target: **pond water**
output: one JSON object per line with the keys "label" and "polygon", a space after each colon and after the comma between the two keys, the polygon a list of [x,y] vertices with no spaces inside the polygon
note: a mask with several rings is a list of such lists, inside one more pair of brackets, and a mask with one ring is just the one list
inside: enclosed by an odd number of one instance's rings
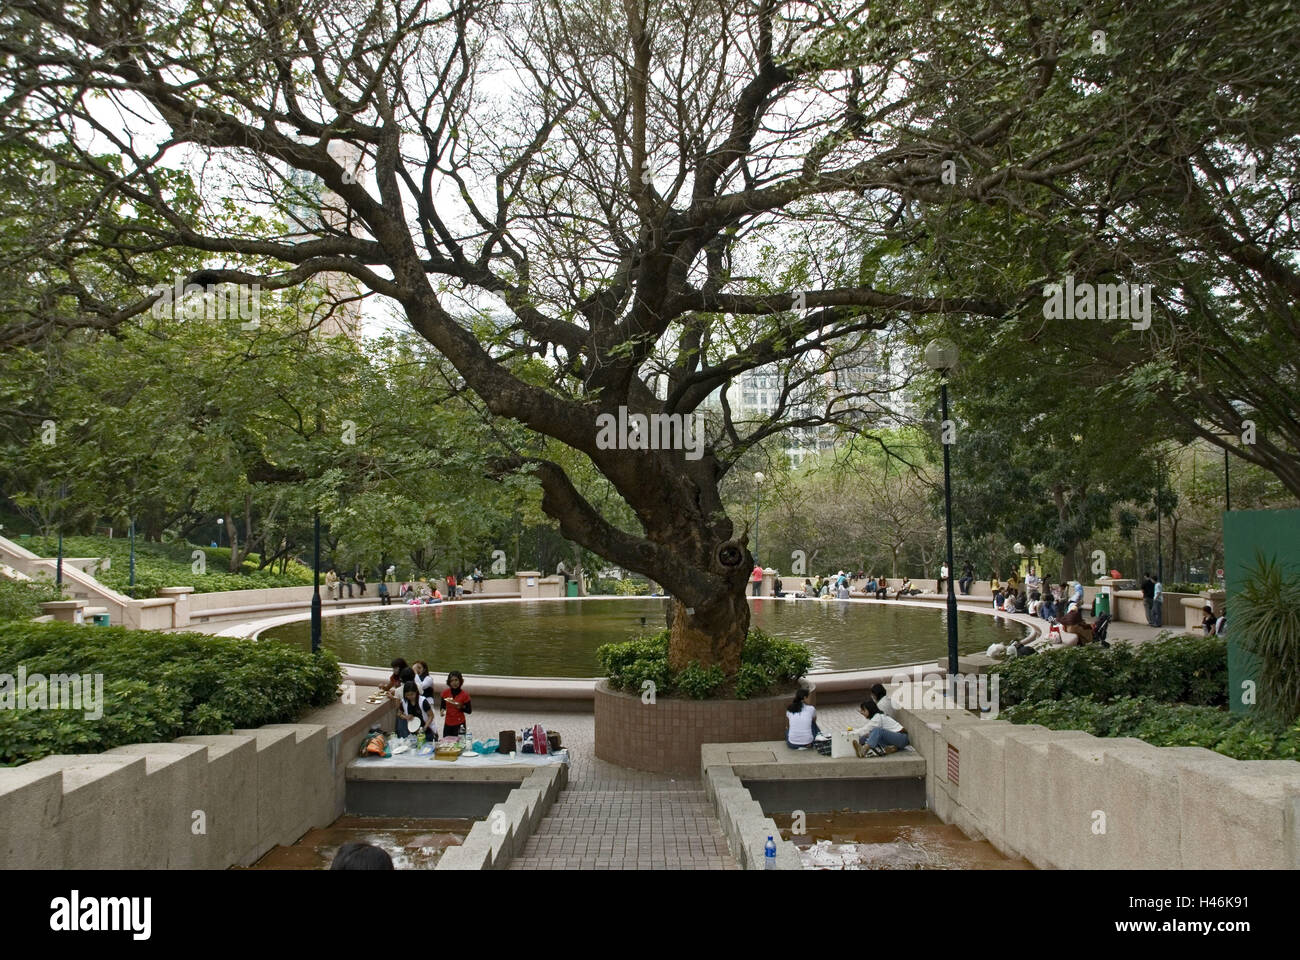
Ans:
{"label": "pond water", "polygon": [[343,816],[329,826],[311,830],[291,846],[277,845],[249,869],[328,870],[339,848],[350,842],[367,843],[384,849],[392,858],[395,869],[432,869],[448,847],[461,845],[476,821],[468,819],[375,818],[373,817]]}
{"label": "pond water", "polygon": [[933,812],[924,810],[811,813],[804,815],[803,833],[792,833],[793,817],[787,813],[771,814],[783,837],[798,846],[804,869],[902,870],[953,869],[1033,870],[1026,860],[1005,857],[986,841],[973,841],[955,826],[943,823]]}
{"label": "pond water", "polygon": [[[646,598],[596,599],[485,603],[467,601],[420,607],[393,606],[380,610],[323,619],[321,642],[344,662],[383,666],[399,655],[409,663],[425,659],[434,671],[458,669],[467,674],[555,677],[594,677],[600,673],[595,653],[598,646],[663,629],[668,600]],[[940,659],[947,655],[946,613],[942,606],[918,607],[893,604],[826,600],[788,601],[759,598],[751,601],[752,624],[771,634],[804,642],[813,654],[813,670],[866,668]],[[1027,628],[1003,618],[958,611],[959,651],[964,654],[985,650],[992,643],[1024,638]],[[267,630],[261,635],[310,649],[310,622],[304,620]]]}

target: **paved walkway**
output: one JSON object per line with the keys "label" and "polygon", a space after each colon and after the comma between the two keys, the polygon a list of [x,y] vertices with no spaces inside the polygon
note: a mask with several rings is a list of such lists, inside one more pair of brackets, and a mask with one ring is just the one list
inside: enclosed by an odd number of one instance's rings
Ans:
{"label": "paved walkway", "polygon": [[[569,783],[525,847],[509,864],[509,869],[628,869],[641,870],[672,869],[739,869],[730,852],[699,778],[672,777],[628,769],[594,758],[594,716],[589,713],[526,713],[483,709],[470,716],[475,736],[491,736],[504,729],[517,729],[537,721],[560,733],[571,757]],[[861,721],[852,705],[838,705],[819,709],[819,719],[824,729]]]}

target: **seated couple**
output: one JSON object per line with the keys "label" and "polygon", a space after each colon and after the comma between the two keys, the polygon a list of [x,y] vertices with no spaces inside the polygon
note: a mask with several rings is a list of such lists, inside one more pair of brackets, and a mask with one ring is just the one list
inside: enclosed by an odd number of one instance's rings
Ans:
{"label": "seated couple", "polygon": [[[909,741],[904,728],[893,716],[895,709],[882,684],[876,684],[871,689],[871,695],[861,703],[860,712],[867,722],[851,732],[859,755],[881,756],[907,746]],[[800,688],[787,710],[787,747],[798,750],[807,749],[815,743],[829,739],[816,724],[816,707],[803,702],[810,693],[806,688]]]}
{"label": "seated couple", "polygon": [[871,695],[860,704],[859,712],[866,720],[865,724],[852,730],[854,746],[859,756],[883,756],[909,746],[909,738],[901,723],[894,717],[895,707],[882,684],[875,684],[871,689]]}

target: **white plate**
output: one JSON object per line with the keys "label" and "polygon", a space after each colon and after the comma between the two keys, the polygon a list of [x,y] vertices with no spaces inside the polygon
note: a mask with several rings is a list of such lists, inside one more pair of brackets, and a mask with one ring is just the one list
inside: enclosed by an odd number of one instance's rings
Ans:
{"label": "white plate", "polygon": [[459,756],[466,757],[476,757],[480,755],[476,752],[472,751],[463,751]]}

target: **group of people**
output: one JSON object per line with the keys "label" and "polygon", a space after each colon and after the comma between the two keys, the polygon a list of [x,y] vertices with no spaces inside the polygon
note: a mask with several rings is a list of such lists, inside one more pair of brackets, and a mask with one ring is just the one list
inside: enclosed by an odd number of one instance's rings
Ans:
{"label": "group of people", "polygon": [[391,664],[393,672],[388,681],[379,688],[397,693],[397,708],[395,732],[398,737],[413,736],[422,730],[429,739],[438,739],[438,720],[443,720],[442,737],[457,737],[467,732],[467,717],[472,711],[471,697],[464,689],[464,678],[460,671],[454,670],[449,673],[440,694],[435,695],[436,683],[423,660],[408,666],[404,658],[394,658]]}
{"label": "group of people", "polygon": [[[858,756],[882,756],[908,746],[908,736],[902,725],[896,718],[896,708],[882,683],[871,686],[869,695],[860,703],[859,712],[865,722],[851,729],[850,733]],[[800,687],[786,711],[786,743],[790,749],[805,750],[829,739],[816,723],[816,707],[805,702],[810,693],[809,689]]]}
{"label": "group of people", "polygon": [[[464,598],[467,583],[472,593],[481,593],[484,577],[480,568],[475,567],[472,573],[457,575],[451,572],[441,579],[435,574],[430,580],[412,580],[401,583],[397,590],[399,600],[410,605],[438,603],[447,600]],[[330,600],[342,600],[346,589],[348,598],[367,595],[367,581],[362,571],[341,577],[334,568],[330,568],[325,575],[325,583]],[[395,567],[389,566],[381,575],[376,591],[381,605],[390,605],[392,601],[392,590],[387,580],[395,574]]]}

